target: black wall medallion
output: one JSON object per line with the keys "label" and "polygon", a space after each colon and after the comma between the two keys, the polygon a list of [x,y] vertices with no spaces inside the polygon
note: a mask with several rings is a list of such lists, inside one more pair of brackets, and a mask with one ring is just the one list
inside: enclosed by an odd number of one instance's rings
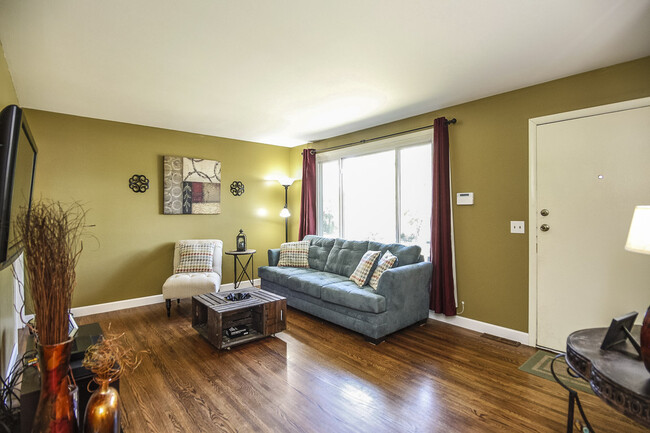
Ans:
{"label": "black wall medallion", "polygon": [[129,188],[133,190],[134,192],[138,193],[144,193],[149,187],[149,181],[146,176],[134,174],[129,180]]}
{"label": "black wall medallion", "polygon": [[233,181],[230,186],[230,192],[235,196],[241,196],[244,192],[245,191],[244,184],[240,181]]}

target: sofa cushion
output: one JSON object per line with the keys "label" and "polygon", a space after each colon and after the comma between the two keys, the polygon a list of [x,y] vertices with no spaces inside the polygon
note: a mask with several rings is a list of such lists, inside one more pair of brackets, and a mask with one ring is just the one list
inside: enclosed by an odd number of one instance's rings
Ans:
{"label": "sofa cushion", "polygon": [[221,277],[218,273],[212,272],[199,272],[197,273],[182,273],[174,274],[168,278],[163,285],[162,290],[164,299],[179,299],[207,293],[216,292],[220,291]]}
{"label": "sofa cushion", "polygon": [[382,256],[386,251],[391,250],[389,251],[398,258],[396,267],[417,263],[420,261],[421,248],[417,245],[407,246],[400,244],[384,244],[372,241],[370,241],[368,247],[371,250],[379,250],[382,252]]}
{"label": "sofa cushion", "polygon": [[368,287],[360,288],[352,281],[347,280],[340,282],[325,285],[321,289],[321,300],[354,309],[359,311],[375,313],[383,313],[386,309],[386,301],[384,297],[378,294]]}
{"label": "sofa cushion", "polygon": [[289,242],[281,244],[280,251],[280,256],[278,264],[279,267],[294,267],[309,268],[308,257],[310,241],[301,241],[299,242]]}
{"label": "sofa cushion", "polygon": [[369,250],[364,254],[352,275],[350,276],[350,280],[354,282],[359,287],[366,285],[370,276],[370,272],[373,267],[377,261],[381,252],[379,251],[373,251]]}
{"label": "sofa cushion", "polygon": [[289,276],[301,274],[306,274],[314,271],[307,268],[286,267],[270,266],[263,266],[258,268],[258,274],[259,278],[264,279],[282,285],[286,285]]}
{"label": "sofa cushion", "polygon": [[324,271],[328,256],[335,242],[335,239],[322,237],[311,235],[307,235],[303,240],[310,240],[309,254],[308,257],[309,267],[320,271]]}
{"label": "sofa cushion", "polygon": [[289,276],[285,281],[285,286],[292,290],[306,294],[316,298],[321,298],[321,289],[323,285],[344,281],[346,281],[345,277],[330,273],[309,269],[313,272],[296,274]]}
{"label": "sofa cushion", "polygon": [[347,277],[351,276],[363,256],[368,249],[368,241],[352,241],[341,239],[336,239],[334,244],[328,256],[324,271],[330,272]]}

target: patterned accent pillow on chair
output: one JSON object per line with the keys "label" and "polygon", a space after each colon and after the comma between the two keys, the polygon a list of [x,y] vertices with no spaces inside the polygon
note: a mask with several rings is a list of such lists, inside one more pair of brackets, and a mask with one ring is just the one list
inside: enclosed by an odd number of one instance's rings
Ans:
{"label": "patterned accent pillow on chair", "polygon": [[310,242],[310,240],[305,241],[291,242],[281,244],[280,251],[280,256],[278,264],[279,267],[292,267],[309,268],[308,258]]}
{"label": "patterned accent pillow on chair", "polygon": [[213,272],[213,256],[215,248],[215,244],[211,243],[198,243],[196,244],[181,244],[179,254],[179,263],[175,270],[175,273],[186,273],[209,272]]}
{"label": "patterned accent pillow on chair", "polygon": [[368,250],[362,257],[360,261],[355,270],[349,279],[356,283],[360,287],[364,286],[367,282],[369,274],[374,264],[378,258],[382,251],[372,251]]}
{"label": "patterned accent pillow on chair", "polygon": [[369,285],[375,290],[377,290],[378,283],[381,276],[385,271],[393,267],[397,261],[397,257],[393,255],[390,251],[386,251],[379,261],[378,265],[373,274],[370,280]]}

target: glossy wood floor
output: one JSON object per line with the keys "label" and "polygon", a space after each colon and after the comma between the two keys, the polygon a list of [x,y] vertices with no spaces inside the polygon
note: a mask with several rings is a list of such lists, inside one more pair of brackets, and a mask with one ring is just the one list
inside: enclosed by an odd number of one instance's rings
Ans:
{"label": "glossy wood floor", "polygon": [[[520,371],[518,367],[536,351],[527,346],[515,347],[481,337],[477,333],[430,320],[426,325],[411,327],[392,336],[377,347],[369,344],[359,335],[292,309],[288,313],[287,330],[276,336],[225,351],[219,352],[191,328],[191,302],[185,299],[178,307],[174,305],[171,319],[167,318],[162,304],[79,318],[78,323],[99,322],[105,331],[111,323],[112,333],[126,333],[125,338],[136,349],[149,351],[140,367],[119,382],[124,411],[123,428],[126,433],[159,432],[496,432],[566,432],[567,394],[558,384]],[[627,420],[594,396],[580,394],[586,411],[597,432],[640,432],[648,430]]]}

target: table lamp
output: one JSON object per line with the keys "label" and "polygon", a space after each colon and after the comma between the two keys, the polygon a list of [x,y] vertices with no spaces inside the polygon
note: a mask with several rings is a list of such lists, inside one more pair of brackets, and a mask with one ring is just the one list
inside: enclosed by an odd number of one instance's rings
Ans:
{"label": "table lamp", "polygon": [[[625,248],[628,251],[645,254],[650,254],[650,206],[636,206],[634,212]],[[642,326],[640,342],[641,348],[641,355],[646,368],[650,373],[650,306],[647,310]]]}

